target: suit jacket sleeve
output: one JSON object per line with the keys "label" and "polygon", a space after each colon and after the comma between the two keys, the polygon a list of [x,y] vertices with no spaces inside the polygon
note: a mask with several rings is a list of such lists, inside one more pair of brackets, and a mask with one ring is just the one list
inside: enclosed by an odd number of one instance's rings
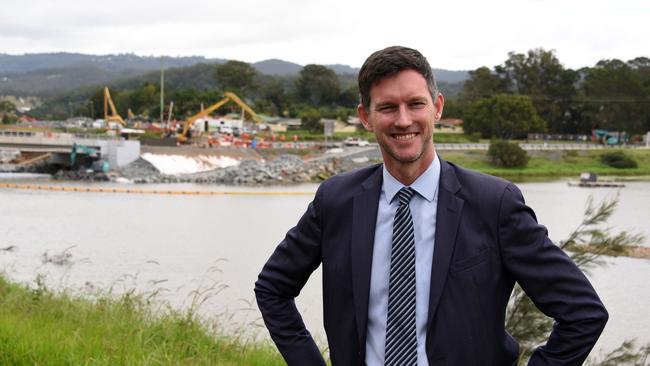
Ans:
{"label": "suit jacket sleeve", "polygon": [[294,300],[298,295],[312,272],[317,268],[321,261],[321,230],[320,205],[322,198],[322,189],[319,188],[313,201],[296,226],[289,231],[284,239],[278,246],[264,266],[255,285],[256,299],[266,325],[274,342],[288,365],[326,365],[314,341],[307,329],[296,307]]}
{"label": "suit jacket sleeve", "polygon": [[538,224],[532,210],[525,205],[521,192],[511,183],[504,191],[499,214],[499,233],[503,262],[506,267],[539,309],[548,316],[556,319],[553,328],[546,344],[536,349],[529,361],[529,365],[581,365],[596,342],[606,323],[608,315],[603,305],[592,286],[582,272],[562,250],[550,241],[545,228]]}

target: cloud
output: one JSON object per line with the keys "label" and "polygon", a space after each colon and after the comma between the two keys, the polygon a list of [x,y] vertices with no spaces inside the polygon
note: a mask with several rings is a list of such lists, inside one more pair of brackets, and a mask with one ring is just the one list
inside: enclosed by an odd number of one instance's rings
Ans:
{"label": "cloud", "polygon": [[647,54],[645,40],[650,39],[650,27],[644,26],[650,7],[644,0],[622,0],[614,7],[604,1],[515,0],[434,2],[421,0],[400,3],[392,0],[358,1],[332,0],[328,1],[298,0],[211,2],[195,0],[173,1],[136,1],[114,0],[108,3],[88,0],[28,1],[5,0],[0,18],[0,52],[17,53],[55,51],[94,53],[134,53],[146,55],[200,55],[253,62],[271,58],[279,58],[298,63],[341,63],[358,67],[371,52],[395,43],[419,48],[436,67],[455,69],[472,69],[482,66],[493,66],[504,61],[509,51],[522,52],[538,47],[556,50],[560,60],[570,67],[590,66],[605,57],[626,59]]}

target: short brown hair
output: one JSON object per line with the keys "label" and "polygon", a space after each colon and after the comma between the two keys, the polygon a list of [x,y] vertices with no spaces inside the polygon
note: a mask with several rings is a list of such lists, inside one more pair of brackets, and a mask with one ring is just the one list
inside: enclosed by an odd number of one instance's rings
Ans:
{"label": "short brown hair", "polygon": [[392,76],[404,70],[414,70],[421,74],[427,82],[428,88],[431,95],[435,101],[438,91],[435,77],[430,65],[425,57],[417,50],[401,46],[392,46],[375,52],[368,57],[361,68],[358,77],[358,84],[361,103],[365,109],[369,111],[370,105],[370,90],[373,85],[385,77]]}

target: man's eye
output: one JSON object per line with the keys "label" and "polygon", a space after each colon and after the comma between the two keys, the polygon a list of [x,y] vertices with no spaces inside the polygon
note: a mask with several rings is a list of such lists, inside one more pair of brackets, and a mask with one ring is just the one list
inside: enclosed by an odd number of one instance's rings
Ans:
{"label": "man's eye", "polygon": [[389,112],[395,109],[395,107],[393,106],[380,106],[378,109],[379,112]]}
{"label": "man's eye", "polygon": [[417,102],[412,102],[410,105],[415,108],[421,108],[425,106],[426,104],[425,102],[419,101],[415,101]]}

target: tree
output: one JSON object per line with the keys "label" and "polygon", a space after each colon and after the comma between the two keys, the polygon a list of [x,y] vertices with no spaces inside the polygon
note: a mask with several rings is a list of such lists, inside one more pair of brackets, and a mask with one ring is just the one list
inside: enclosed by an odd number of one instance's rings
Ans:
{"label": "tree", "polygon": [[301,124],[302,128],[315,133],[323,131],[323,127],[320,122],[321,118],[321,113],[317,109],[313,108],[308,108],[302,112],[300,117],[301,119]]}
{"label": "tree", "polygon": [[341,91],[337,103],[338,105],[343,107],[356,109],[357,105],[360,103],[358,86],[359,85],[355,84]]}
{"label": "tree", "polygon": [[496,165],[508,168],[522,168],[527,165],[529,158],[525,150],[522,149],[518,144],[501,140],[496,140],[491,142],[487,154]]}
{"label": "tree", "polygon": [[[624,232],[612,235],[605,229],[601,228],[612,215],[618,202],[617,198],[607,201],[603,201],[599,206],[595,207],[591,198],[588,199],[582,223],[570,234],[568,238],[558,244],[563,250],[567,251],[572,260],[585,272],[595,267],[605,265],[601,260],[602,255],[624,254],[629,247],[640,243],[644,239],[641,235]],[[520,343],[520,351],[519,364],[524,366],[536,347],[545,342],[553,326],[553,321],[538,310],[521,288],[517,285],[514,290],[509,303],[506,316],[506,329]],[[650,355],[650,344],[635,350],[631,341],[625,341],[614,351],[605,356],[604,360],[589,360],[590,365],[621,365],[638,366],[645,365]]]}
{"label": "tree", "polygon": [[[222,99],[223,95],[219,92],[214,90],[198,91],[194,89],[182,89],[184,90],[179,90],[173,93],[170,97],[174,102],[174,109],[173,113],[176,118],[180,119],[191,116],[197,113],[201,110],[201,107],[206,108]],[[233,106],[231,104],[225,104],[219,111]]]}
{"label": "tree", "polygon": [[476,132],[481,134],[482,138],[497,138],[501,139],[524,138],[530,132],[543,132],[546,128],[545,122],[539,116],[530,98],[526,96],[501,94],[478,100],[470,105],[463,114],[463,129],[466,134],[470,135]]}
{"label": "tree", "polygon": [[92,94],[89,99],[89,103],[92,104],[91,109],[92,113],[91,118],[94,119],[104,119],[104,93],[103,88],[98,88]]}
{"label": "tree", "polygon": [[240,61],[231,60],[223,64],[215,66],[215,79],[222,90],[227,91],[232,91],[239,94],[245,95],[253,89],[255,88],[254,78],[257,76],[257,72],[250,64]]}
{"label": "tree", "polygon": [[135,90],[127,96],[127,104],[132,111],[137,114],[150,115],[155,108],[159,111],[160,92],[157,85],[145,82],[139,88]]}
{"label": "tree", "polygon": [[584,81],[581,88],[586,102],[587,117],[594,126],[610,130],[623,130],[629,133],[644,133],[649,129],[650,115],[648,117],[650,100],[650,76],[646,76],[650,71],[650,67],[643,58],[638,58],[626,63],[620,60],[600,60],[595,67],[583,70],[584,74]]}
{"label": "tree", "polygon": [[508,79],[502,78],[494,72],[484,66],[469,72],[469,79],[464,82],[462,90],[459,95],[459,99],[466,103],[471,103],[479,99],[489,97],[498,94],[504,94],[509,92]]}
{"label": "tree", "polygon": [[334,71],[322,65],[309,64],[302,69],[296,83],[298,96],[301,101],[313,106],[318,106],[335,104],[340,94],[340,87],[338,78]]}
{"label": "tree", "polygon": [[0,101],[0,122],[4,124],[8,124],[15,123],[18,119],[16,115],[17,110],[14,104],[7,100],[2,100],[4,101]]}
{"label": "tree", "polygon": [[541,118],[547,122],[550,131],[561,133],[573,133],[585,131],[577,131],[576,124],[571,118],[570,108],[572,100],[578,92],[575,85],[578,80],[578,73],[570,69],[565,69],[553,52],[541,49],[528,50],[527,54],[508,53],[509,57],[502,65],[495,67],[496,74],[503,79],[512,92],[529,96],[533,102]]}
{"label": "tree", "polygon": [[264,99],[269,101],[274,107],[274,114],[279,115],[283,115],[287,105],[288,101],[288,96],[285,90],[285,86],[281,79],[272,77],[264,81],[260,88],[261,95]]}

